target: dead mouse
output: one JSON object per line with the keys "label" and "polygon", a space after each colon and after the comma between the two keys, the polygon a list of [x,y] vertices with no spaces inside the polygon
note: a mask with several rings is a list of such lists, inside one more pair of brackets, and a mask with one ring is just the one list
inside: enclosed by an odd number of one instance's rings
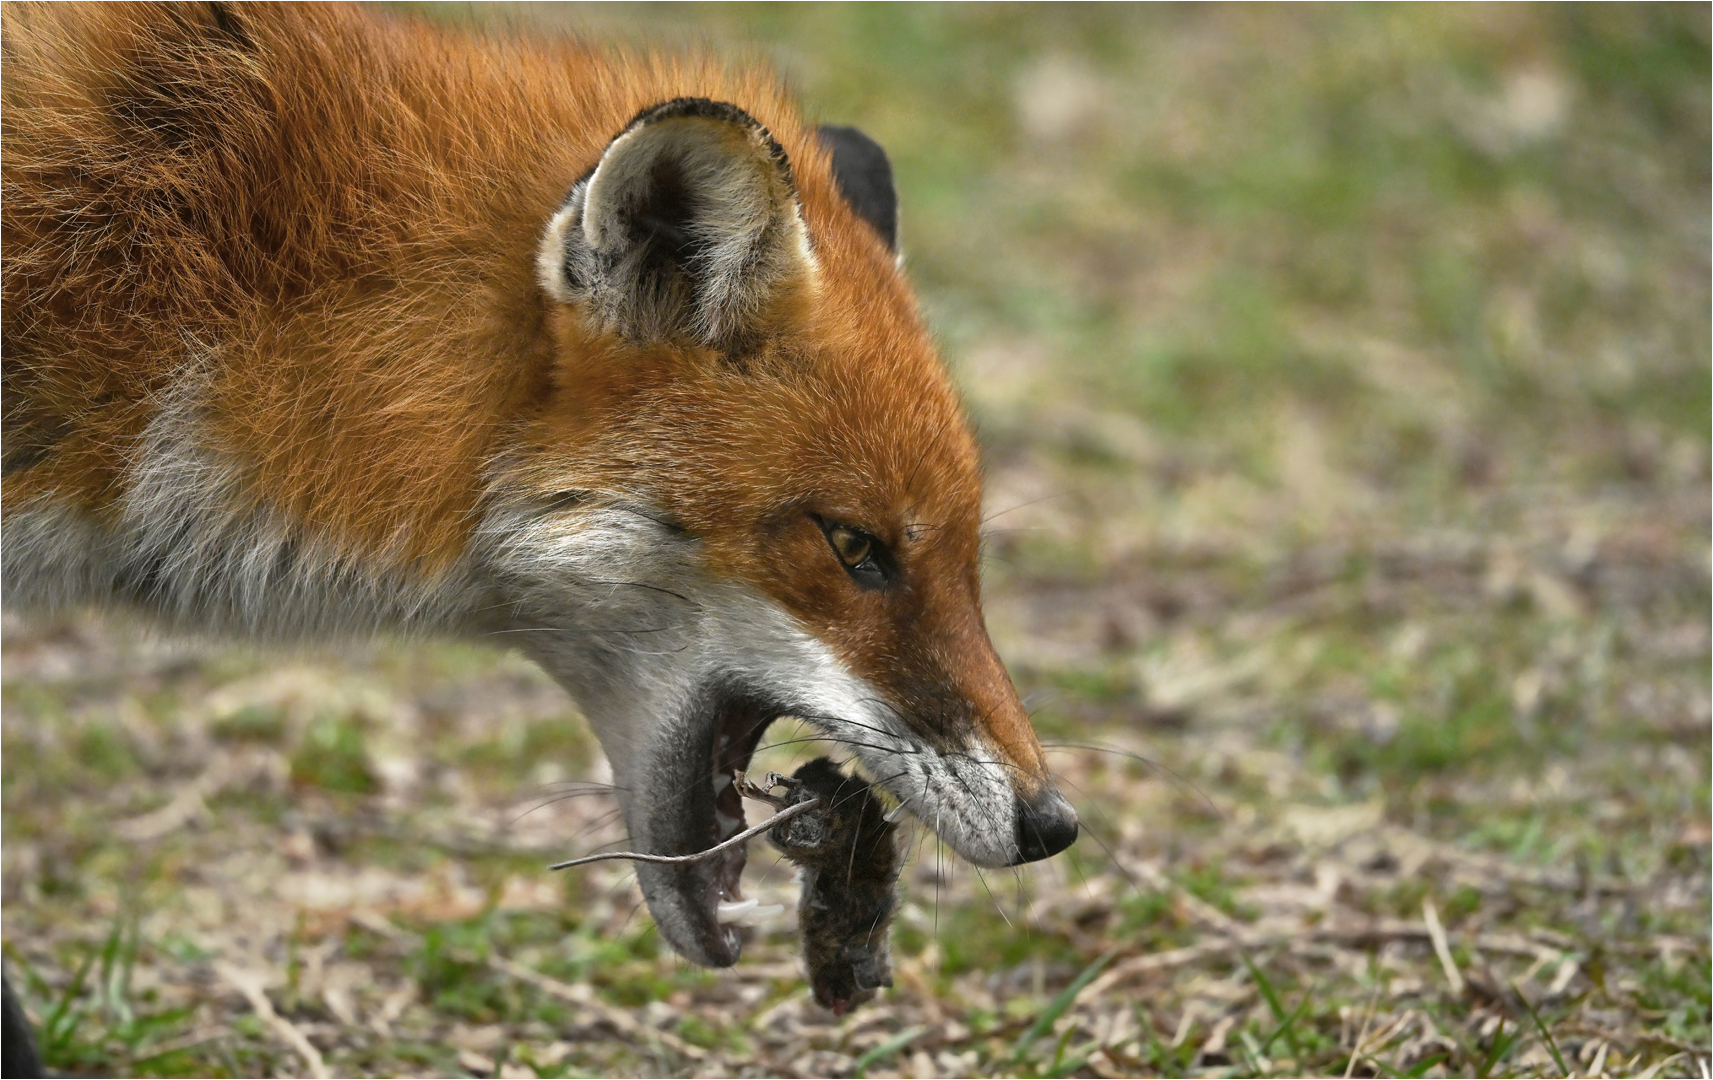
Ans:
{"label": "dead mouse", "polygon": [[[802,872],[799,917],[805,958],[816,1002],[839,1016],[873,997],[879,988],[892,985],[888,933],[897,905],[895,890],[901,862],[895,839],[897,826],[886,819],[886,808],[867,781],[843,774],[829,759],[819,758],[804,765],[789,779],[770,773],[765,791],[748,791],[781,809],[813,798],[822,805],[774,827],[768,835],[772,843]],[[771,794],[782,787],[784,795]]]}

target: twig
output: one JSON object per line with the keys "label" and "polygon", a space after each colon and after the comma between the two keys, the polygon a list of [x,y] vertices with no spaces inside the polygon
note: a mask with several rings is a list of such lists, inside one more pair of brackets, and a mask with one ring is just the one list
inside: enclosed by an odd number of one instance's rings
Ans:
{"label": "twig", "polygon": [[1424,896],[1422,904],[1423,919],[1433,946],[1451,989],[1453,997],[1462,997],[1465,991],[1465,982],[1450,951],[1445,931],[1441,923],[1436,907],[1430,898]]}
{"label": "twig", "polygon": [[551,865],[550,870],[558,870],[601,861],[621,859],[660,864],[686,864],[701,861],[721,853],[783,822],[819,806],[820,800],[810,799],[792,805],[759,824],[732,837],[706,850],[686,855],[674,856],[632,852],[614,852],[588,856]]}
{"label": "twig", "polygon": [[603,1001],[585,984],[568,984],[542,974],[512,960],[491,953],[489,965],[503,974],[535,987],[543,992],[594,1012],[622,1035],[639,1040],[652,1040],[686,1057],[697,1060],[705,1058],[709,1052],[659,1028],[644,1025],[629,1013]]}
{"label": "twig", "polygon": [[320,1080],[328,1080],[330,1075],[319,1051],[297,1027],[276,1013],[263,990],[263,977],[257,973],[240,969],[224,961],[216,961],[213,965],[215,971],[245,997],[257,1016],[304,1059],[310,1075]]}

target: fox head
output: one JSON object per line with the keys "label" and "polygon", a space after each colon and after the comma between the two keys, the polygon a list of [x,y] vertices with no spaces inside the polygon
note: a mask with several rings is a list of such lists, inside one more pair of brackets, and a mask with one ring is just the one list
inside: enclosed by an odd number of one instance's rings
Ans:
{"label": "fox head", "polygon": [[[492,470],[492,506],[479,538],[517,640],[579,700],[607,752],[634,843],[669,855],[700,851],[744,828],[734,780],[775,718],[794,717],[851,749],[874,779],[967,860],[997,867],[1049,857],[1075,840],[1078,819],[1050,781],[1038,740],[985,630],[979,591],[980,474],[975,443],[898,266],[891,174],[881,149],[850,128],[793,135],[790,156],[768,129],[734,105],[683,98],[644,111],[617,135],[544,228],[536,264],[555,352],[547,406]],[[736,926],[721,924],[720,903],[737,900],[743,852],[681,868],[639,865],[641,887],[666,939],[692,961],[732,964],[742,944]]]}

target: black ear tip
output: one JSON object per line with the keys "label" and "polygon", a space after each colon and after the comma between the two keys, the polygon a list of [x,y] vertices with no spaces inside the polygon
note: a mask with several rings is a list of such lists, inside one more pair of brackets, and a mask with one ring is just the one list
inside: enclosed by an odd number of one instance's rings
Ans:
{"label": "black ear tip", "polygon": [[821,140],[836,150],[845,149],[854,156],[859,154],[868,155],[878,159],[883,166],[887,163],[887,158],[883,148],[871,138],[854,126],[826,124],[817,127],[817,133]]}
{"label": "black ear tip", "polygon": [[874,227],[891,251],[897,249],[897,199],[890,162],[881,146],[858,129],[846,126],[822,125],[817,130],[818,139],[832,152],[834,177],[840,192],[856,213]]}
{"label": "black ear tip", "polygon": [[719,121],[752,131],[761,138],[775,162],[790,176],[790,162],[784,150],[768,129],[746,111],[730,103],[697,97],[679,97],[643,110],[626,125],[625,133],[649,123],[678,118],[697,118]]}

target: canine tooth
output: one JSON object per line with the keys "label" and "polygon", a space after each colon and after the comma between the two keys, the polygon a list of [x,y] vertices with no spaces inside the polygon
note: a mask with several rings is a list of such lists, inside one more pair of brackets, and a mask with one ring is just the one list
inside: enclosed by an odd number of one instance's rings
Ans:
{"label": "canine tooth", "polygon": [[753,898],[743,901],[722,901],[717,906],[717,917],[722,922],[731,921],[748,914],[756,909],[759,903],[757,899]]}
{"label": "canine tooth", "polygon": [[886,814],[884,820],[890,823],[896,821],[905,811],[908,804],[904,802],[900,802],[895,808]]}
{"label": "canine tooth", "polygon": [[784,911],[784,906],[779,904],[759,905],[757,900],[752,899],[740,903],[728,902],[719,905],[721,922],[727,925],[756,926]]}

